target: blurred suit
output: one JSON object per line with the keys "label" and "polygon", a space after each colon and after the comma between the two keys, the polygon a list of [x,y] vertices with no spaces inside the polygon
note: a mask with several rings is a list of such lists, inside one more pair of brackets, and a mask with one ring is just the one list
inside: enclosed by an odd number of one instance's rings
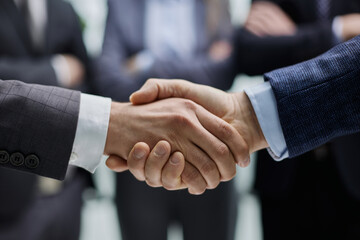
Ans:
{"label": "blurred suit", "polygon": [[[227,90],[231,87],[235,74],[233,66],[233,59],[227,58],[221,61],[212,60],[209,56],[207,52],[213,42],[220,40],[230,40],[232,32],[232,28],[229,16],[227,12],[220,12],[218,20],[213,24],[208,23],[206,20],[207,11],[204,7],[204,2],[208,2],[201,0],[194,0],[195,4],[195,39],[194,48],[191,52],[192,56],[183,58],[175,53],[154,54],[151,65],[148,69],[134,74],[128,70],[126,63],[128,59],[150,47],[145,41],[145,0],[109,0],[109,12],[106,27],[102,54],[97,63],[96,70],[96,79],[95,84],[97,92],[102,95],[109,96],[116,100],[127,101],[131,93],[139,89],[148,78],[179,78]],[[224,9],[227,5],[227,1],[221,1],[220,9]]]}
{"label": "blurred suit", "polygon": [[[148,26],[149,22],[154,20],[146,11],[146,4],[152,2],[161,8],[166,4],[176,4],[183,1],[161,1],[133,0],[109,0],[109,9],[102,55],[97,63],[97,70],[95,83],[98,93],[120,101],[127,101],[130,94],[141,87],[148,78],[156,77],[161,78],[182,78],[195,82],[214,86],[225,90],[229,89],[235,76],[232,59],[228,57],[219,61],[211,59],[208,53],[210,47],[215,41],[222,40],[230,41],[232,29],[227,9],[227,1],[213,1],[220,5],[218,20],[210,24],[207,20],[208,11],[205,6],[208,1],[196,0],[192,1],[186,0],[186,4],[194,4],[194,20],[192,24],[194,31],[192,47],[180,41],[183,51],[179,51],[173,46],[171,41],[164,41],[164,44],[159,46],[158,42],[149,40],[156,31],[161,31],[156,25]],[[223,183],[216,189],[207,192],[201,196],[191,196],[187,191],[169,192],[163,189],[154,189],[141,182],[136,181],[129,173],[117,174],[117,204],[123,239],[128,240],[137,240],[150,239],[163,240],[167,238],[167,228],[173,221],[182,224],[185,239],[233,239],[236,215],[236,195],[233,182]],[[145,54],[151,54],[149,65],[138,71],[134,72],[129,69],[129,59]],[[182,39],[191,36],[187,34],[168,36]],[[180,24],[175,27],[187,31],[184,27]],[[185,23],[190,19],[184,19]],[[170,17],[169,21],[175,20]],[[184,8],[190,6],[185,4]],[[182,11],[179,7],[175,9]]]}
{"label": "blurred suit", "polygon": [[272,36],[258,37],[249,32],[245,29],[240,29],[235,32],[236,43],[237,65],[238,72],[243,72],[250,75],[257,75],[279,68],[290,65],[315,57],[331,48],[335,44],[341,42],[333,38],[332,19],[337,16],[352,13],[360,13],[360,3],[356,0],[331,0],[329,15],[329,19],[320,21],[316,3],[319,0],[304,0],[300,1],[294,0],[268,0],[268,2],[272,2],[280,6],[283,11],[288,14],[297,25],[297,30],[295,36]]}
{"label": "blurred suit", "polygon": [[[89,176],[80,169],[71,169],[71,176],[68,176],[64,183],[60,183],[42,179],[36,176],[8,169],[0,168],[0,239],[13,240],[21,240],[78,239],[80,227],[80,214],[82,203],[81,193],[89,183]],[[88,61],[77,16],[69,4],[59,0],[46,0],[47,20],[41,43],[37,45],[33,40],[26,19],[13,0],[0,0],[0,79],[17,79],[29,83],[59,86],[54,69],[51,64],[51,57],[55,54],[71,53],[87,65]],[[52,186],[48,192],[44,184]]]}
{"label": "blurred suit", "polygon": [[[313,151],[292,159],[285,160],[279,163],[274,161],[265,150],[258,153],[256,185],[261,201],[264,232],[264,239],[358,239],[360,235],[360,177],[358,173],[360,169],[360,160],[358,148],[360,144],[360,134],[342,137]],[[286,12],[297,25],[298,28],[294,36],[270,36],[258,37],[244,29],[238,30],[236,38],[238,70],[251,75],[262,74],[268,71],[303,61],[317,56],[340,42],[333,33],[332,26],[332,19],[336,16],[352,13],[360,13],[360,1],[352,0],[332,0],[328,19],[320,21],[315,0],[272,0]]]}

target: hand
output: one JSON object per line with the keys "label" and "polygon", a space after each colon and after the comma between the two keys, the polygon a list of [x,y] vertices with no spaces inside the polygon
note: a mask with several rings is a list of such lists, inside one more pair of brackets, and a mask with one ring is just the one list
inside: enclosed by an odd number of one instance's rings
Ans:
{"label": "hand", "polygon": [[212,60],[217,61],[223,61],[231,56],[232,50],[233,50],[231,45],[228,41],[222,40],[221,41],[217,41],[212,44],[209,51],[209,55]]}
{"label": "hand", "polygon": [[[110,156],[106,162],[106,165],[111,169],[117,172],[122,172],[128,170],[140,181],[146,181],[149,186],[151,184],[147,179],[148,179],[152,182],[164,182],[165,185],[160,184],[167,190],[175,190],[184,189],[188,187],[182,180],[182,176],[185,165],[185,161],[184,157],[180,152],[170,153],[171,148],[169,143],[165,141],[159,141],[150,154],[150,149],[148,145],[141,142],[136,144],[131,151],[127,160],[118,157],[114,155]],[[156,152],[163,152],[164,154],[160,155]],[[199,174],[197,177],[201,177]],[[192,193],[190,188],[189,191]]]}
{"label": "hand", "polygon": [[[134,106],[130,104],[118,103],[112,103],[109,127],[104,153],[108,155],[116,155],[126,160],[131,148],[138,142],[144,142],[153,148],[158,141],[164,140],[170,143],[172,153],[178,151],[183,153],[186,159],[185,167],[182,176],[182,180],[189,186],[189,190],[194,193],[201,193],[207,188],[214,188],[218,185],[220,181],[226,181],[232,179],[236,173],[235,161],[243,161],[242,159],[247,158],[247,154],[241,146],[242,138],[234,128],[221,119],[213,115],[200,106],[191,101],[182,99],[167,99],[150,104],[138,106]],[[152,186],[160,186],[162,182],[148,182]],[[166,149],[162,152],[156,153],[159,155],[166,153]]]}
{"label": "hand", "polygon": [[273,3],[265,1],[259,1],[252,4],[249,15],[246,21],[244,26],[247,30],[255,35],[262,37],[263,36],[290,36],[295,34],[296,30],[296,24],[292,20],[280,7]]}
{"label": "hand", "polygon": [[[250,163],[249,154],[260,149],[269,147],[264,137],[251,104],[245,93],[241,92],[236,94],[229,94],[219,90],[209,87],[191,83],[183,80],[160,80],[152,79],[147,81],[145,85],[138,91],[131,95],[130,100],[135,104],[142,104],[153,101],[170,97],[182,97],[190,99],[202,105],[209,111],[222,118],[235,127],[243,138],[239,142],[235,142],[240,148],[247,152],[247,157],[245,161],[242,161],[240,165],[244,167]],[[138,173],[140,179],[146,175],[156,179],[160,179],[163,186],[173,190],[170,186],[174,186],[174,182],[179,185],[179,180],[176,178],[171,179],[171,177],[164,178],[163,175],[170,176],[178,176],[177,168],[172,169],[170,164],[166,169],[166,173],[159,171],[151,175],[147,173],[147,164],[152,164],[149,160],[144,164],[142,159],[141,164],[134,164],[132,171]]]}
{"label": "hand", "polygon": [[[237,130],[242,137],[242,142],[237,142],[234,144],[243,148],[246,144],[248,155],[258,150],[268,147],[260,126],[258,122],[250,101],[244,92],[234,93],[227,93],[217,89],[207,86],[196,84],[183,80],[169,80],[151,79],[146,82],[142,88],[130,96],[130,101],[134,104],[138,105],[172,97],[189,99],[204,107],[205,109],[229,123]],[[244,158],[240,160],[243,166],[247,165],[249,158]]]}
{"label": "hand", "polygon": [[343,28],[342,29],[342,36],[345,41],[346,41],[360,34],[360,14],[356,13],[352,14],[349,14],[341,16],[340,19],[342,23]]}
{"label": "hand", "polygon": [[74,88],[78,86],[83,82],[85,74],[85,70],[84,66],[79,59],[72,55],[71,55],[66,54],[62,55],[66,61],[69,71],[69,81],[67,82],[65,87],[72,88]]}

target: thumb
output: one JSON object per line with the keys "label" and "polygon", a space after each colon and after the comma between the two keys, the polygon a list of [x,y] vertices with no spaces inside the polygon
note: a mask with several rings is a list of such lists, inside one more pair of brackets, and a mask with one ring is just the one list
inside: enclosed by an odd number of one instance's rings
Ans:
{"label": "thumb", "polygon": [[108,168],[116,172],[123,172],[129,169],[127,163],[128,162],[124,159],[115,155],[110,155],[108,159],[106,160],[106,164]]}
{"label": "thumb", "polygon": [[130,97],[130,101],[134,104],[143,104],[152,102],[157,100],[174,97],[182,98],[186,98],[189,94],[190,86],[193,84],[184,80],[173,80],[153,79],[149,79],[141,88],[141,89],[133,93]]}
{"label": "thumb", "polygon": [[130,98],[130,102],[133,104],[137,105],[142,104],[149,103],[154,101],[157,100],[159,92],[159,89],[157,83],[158,80],[156,79],[150,79],[146,81],[146,82],[140,89],[132,94],[131,94]]}

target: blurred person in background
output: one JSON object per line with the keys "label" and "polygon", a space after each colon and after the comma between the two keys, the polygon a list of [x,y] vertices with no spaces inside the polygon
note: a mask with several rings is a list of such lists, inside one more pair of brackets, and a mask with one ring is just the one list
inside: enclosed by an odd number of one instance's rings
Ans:
{"label": "blurred person in background", "polygon": [[[95,85],[98,94],[106,96],[118,101],[127,101],[130,94],[141,87],[147,79],[152,77],[165,78],[181,78],[226,90],[231,87],[235,75],[232,57],[232,49],[230,40],[232,36],[232,27],[228,10],[228,1],[222,0],[109,0],[108,4],[109,10],[102,53],[96,65],[96,76]],[[182,226],[184,238],[188,240],[209,239],[233,239],[237,211],[236,206],[236,193],[232,182],[222,183],[216,190],[207,191],[203,196],[191,196],[187,191],[169,192],[163,189],[157,189],[149,188],[145,183],[139,182],[128,173],[117,174],[117,194],[116,201],[123,240],[136,240],[151,239],[162,240],[167,239],[167,232],[169,224],[176,222]]]}
{"label": "blurred person in background", "polygon": [[[302,156],[287,161],[275,162],[265,150],[258,153],[256,187],[260,197],[264,235],[264,239],[360,239],[360,231],[360,161],[357,147],[360,143],[360,135],[356,134],[338,139]],[[237,60],[239,72],[244,72],[250,75],[259,75],[271,70],[300,62],[314,57],[324,52],[337,44],[347,40],[360,34],[360,1],[354,0],[271,0],[267,1],[254,1],[244,27],[236,33]],[[305,74],[312,69],[303,69]]]}
{"label": "blurred person in background", "polygon": [[[70,5],[61,0],[0,0],[0,79],[16,79],[24,82],[85,90],[87,75],[88,58],[82,38],[82,33],[78,17]],[[69,170],[65,181],[61,182],[8,169],[0,168],[0,239],[13,240],[25,239],[30,240],[79,239],[80,217],[82,202],[82,192],[90,183],[89,174],[78,168],[73,167]]]}

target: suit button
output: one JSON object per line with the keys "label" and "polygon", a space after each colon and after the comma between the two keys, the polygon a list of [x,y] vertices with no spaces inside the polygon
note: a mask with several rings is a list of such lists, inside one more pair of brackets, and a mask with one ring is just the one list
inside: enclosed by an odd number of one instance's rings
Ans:
{"label": "suit button", "polygon": [[13,153],[10,157],[10,163],[15,166],[19,166],[23,165],[24,161],[24,156],[20,153]]}
{"label": "suit button", "polygon": [[39,163],[40,162],[38,157],[35,155],[30,155],[26,157],[25,160],[25,166],[29,168],[33,169],[38,167]]}
{"label": "suit button", "polygon": [[0,163],[3,164],[8,163],[9,159],[9,154],[5,151],[0,151]]}

